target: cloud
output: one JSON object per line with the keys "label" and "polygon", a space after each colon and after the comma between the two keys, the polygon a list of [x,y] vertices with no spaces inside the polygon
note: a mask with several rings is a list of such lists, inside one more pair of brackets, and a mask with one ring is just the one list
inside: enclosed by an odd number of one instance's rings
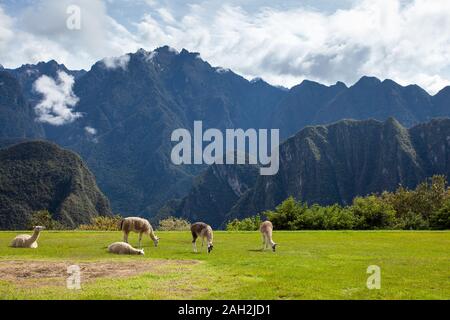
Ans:
{"label": "cloud", "polygon": [[86,133],[90,135],[95,135],[97,134],[97,130],[94,128],[87,126],[84,128]]}
{"label": "cloud", "polygon": [[74,112],[73,107],[78,103],[79,99],[73,93],[72,89],[74,82],[74,78],[64,72],[58,72],[58,77],[56,81],[50,77],[42,76],[35,81],[34,85],[34,89],[43,96],[42,101],[37,104],[35,108],[35,111],[38,117],[37,121],[55,126],[59,126],[70,123],[83,116],[82,113]]}
{"label": "cloud", "polygon": [[118,57],[108,57],[103,59],[102,62],[105,66],[106,68],[111,69],[115,69],[120,68],[124,70],[126,70],[129,62],[130,60],[130,55],[126,54]]}
{"label": "cloud", "polygon": [[6,46],[13,37],[12,24],[12,19],[8,16],[7,16],[4,11],[0,6],[0,49],[2,50],[6,49]]}
{"label": "cloud", "polygon": [[86,126],[84,129],[88,140],[94,143],[98,143],[99,141],[97,135],[98,132],[97,129],[94,128],[89,126]]}
{"label": "cloud", "polygon": [[[128,52],[136,51],[141,45],[135,41],[135,36],[124,27],[108,15],[105,2],[97,0],[39,0],[19,14],[12,18],[8,16],[5,23],[0,10],[0,61],[7,66],[19,66],[24,63],[33,63],[54,59],[74,69],[84,68],[89,69],[91,65],[105,57],[114,56],[120,56]],[[71,17],[67,12],[67,8],[74,5],[80,7],[81,29],[74,30],[67,27],[67,20]],[[14,37],[2,37],[1,29],[6,25],[7,30],[13,33]]]}
{"label": "cloud", "polygon": [[[142,0],[148,4],[140,19],[134,21],[128,29],[108,15],[107,5],[120,5],[120,1],[65,0],[42,0],[16,18],[9,17],[0,9],[0,60],[6,66],[19,65],[26,62],[33,63],[54,58],[72,68],[88,68],[95,62],[109,56],[122,56],[141,47],[149,50],[164,45],[201,53],[202,57],[213,65],[232,69],[248,78],[261,77],[270,83],[289,87],[308,79],[328,84],[343,81],[350,85],[364,75],[376,76],[382,79],[390,78],[402,84],[417,83],[433,93],[450,83],[450,0],[372,0],[346,1],[347,5],[341,9],[322,11],[290,2],[289,8],[281,6],[252,6],[252,10],[241,1],[231,0],[224,4],[197,0],[176,10],[168,5],[169,1]],[[81,7],[82,27],[79,31],[65,29],[67,5],[76,4]],[[124,63],[113,60],[110,65],[123,67]]]}
{"label": "cloud", "polygon": [[158,8],[157,11],[164,22],[172,24],[176,22],[175,18],[173,16],[169,10],[165,8]]}
{"label": "cloud", "polygon": [[250,78],[259,76],[272,83],[291,87],[306,78],[330,84],[340,80],[352,84],[364,75],[373,75],[383,79],[391,78],[403,84],[418,83],[433,93],[450,83],[450,2],[443,0],[417,0],[413,1],[385,0],[373,1],[363,0],[347,9],[326,13],[304,8],[285,10],[264,8],[250,14],[237,6],[224,5],[213,10],[192,4],[189,11],[178,22],[160,21],[153,15],[146,15],[138,25],[139,33],[144,42],[158,46],[167,44],[178,49],[184,47],[189,50],[201,52],[202,57],[214,64],[229,68]]}

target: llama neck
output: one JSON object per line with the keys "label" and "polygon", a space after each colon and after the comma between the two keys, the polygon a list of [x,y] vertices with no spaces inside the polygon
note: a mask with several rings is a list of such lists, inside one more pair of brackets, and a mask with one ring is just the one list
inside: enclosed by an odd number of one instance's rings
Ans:
{"label": "llama neck", "polygon": [[152,240],[156,240],[156,236],[153,229],[150,229],[149,231],[149,235]]}
{"label": "llama neck", "polygon": [[213,242],[213,235],[211,231],[209,229],[206,234],[207,240],[209,244],[212,244]]}
{"label": "llama neck", "polygon": [[270,233],[266,236],[268,236],[269,241],[272,246],[276,243],[272,240],[272,234]]}
{"label": "llama neck", "polygon": [[28,240],[27,242],[31,244],[32,243],[33,243],[38,240],[40,233],[40,231],[36,230],[35,229],[32,235]]}
{"label": "llama neck", "polygon": [[140,252],[140,250],[134,248],[130,248],[131,253],[138,255]]}

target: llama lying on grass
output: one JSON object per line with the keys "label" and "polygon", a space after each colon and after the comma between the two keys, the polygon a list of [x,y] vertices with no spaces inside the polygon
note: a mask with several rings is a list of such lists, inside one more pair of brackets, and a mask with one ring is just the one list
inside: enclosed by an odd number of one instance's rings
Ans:
{"label": "llama lying on grass", "polygon": [[119,229],[124,232],[124,242],[128,243],[128,236],[130,232],[134,232],[139,233],[139,248],[141,248],[141,242],[143,233],[149,236],[153,241],[156,248],[159,242],[159,238],[156,236],[152,227],[148,220],[142,218],[136,217],[129,217],[123,219],[120,223]]}
{"label": "llama lying on grass", "polygon": [[39,237],[41,231],[45,229],[45,227],[39,226],[34,226],[34,231],[32,235],[24,235],[26,234],[16,236],[11,243],[11,247],[20,248],[37,248],[38,246],[37,241]]}
{"label": "llama lying on grass", "polygon": [[125,242],[116,242],[108,246],[108,252],[116,254],[139,255],[143,255],[145,254],[143,249],[136,249],[134,248],[129,244]]}
{"label": "llama lying on grass", "polygon": [[273,225],[270,221],[266,221],[260,224],[260,232],[262,233],[263,243],[263,250],[267,249],[269,247],[269,243],[272,248],[273,252],[275,252],[277,244],[272,240]]}
{"label": "llama lying on grass", "polygon": [[212,251],[213,247],[213,232],[211,227],[205,223],[201,222],[198,222],[191,225],[191,234],[192,232],[193,242],[192,240],[194,252],[197,252],[196,241],[199,236],[202,240],[202,247],[203,247],[205,237],[207,240],[207,252],[209,253]]}

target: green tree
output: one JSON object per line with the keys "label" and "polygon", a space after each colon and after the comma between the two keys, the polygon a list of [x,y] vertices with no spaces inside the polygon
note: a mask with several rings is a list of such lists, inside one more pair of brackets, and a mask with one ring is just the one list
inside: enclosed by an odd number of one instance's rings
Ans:
{"label": "green tree", "polygon": [[393,207],[389,204],[385,202],[380,198],[374,195],[364,197],[356,197],[353,202],[352,206],[349,208],[353,214],[355,218],[356,222],[356,229],[366,230],[369,229],[389,229],[393,227],[395,222],[395,215],[396,213]]}
{"label": "green tree", "polygon": [[450,197],[449,197],[444,204],[440,210],[436,211],[430,218],[430,225],[432,229],[443,230],[448,229],[446,230],[450,229]]}
{"label": "green tree", "polygon": [[354,228],[356,223],[355,217],[351,211],[347,208],[343,208],[338,205],[334,205],[327,208],[324,221],[324,228],[328,230],[350,230]]}
{"label": "green tree", "polygon": [[256,214],[256,216],[245,218],[242,220],[235,219],[231,221],[227,224],[226,229],[228,231],[255,231],[259,230],[260,225],[262,221],[260,216]]}
{"label": "green tree", "polygon": [[119,215],[116,215],[112,216],[98,216],[91,219],[91,223],[89,224],[80,225],[78,228],[79,230],[92,231],[116,231],[118,230],[120,226],[120,222],[122,221],[123,217]]}
{"label": "green tree", "polygon": [[44,226],[46,229],[51,230],[62,230],[67,228],[64,225],[57,221],[52,218],[52,216],[48,210],[41,210],[33,213],[27,225],[28,229],[32,229],[35,226]]}
{"label": "green tree", "polygon": [[158,230],[165,231],[186,231],[190,230],[191,223],[185,219],[172,217],[168,217],[159,221],[159,223]]}
{"label": "green tree", "polygon": [[304,211],[300,214],[299,214],[294,222],[295,229],[300,230],[319,230],[324,229],[324,223],[325,219],[324,212],[325,212],[324,208],[318,205],[314,205],[309,208],[306,207]]}
{"label": "green tree", "polygon": [[275,229],[288,230],[295,230],[296,228],[295,222],[300,216],[307,209],[307,205],[297,201],[291,196],[284,201],[278,206],[276,207],[275,211],[267,211],[263,213],[273,224]]}

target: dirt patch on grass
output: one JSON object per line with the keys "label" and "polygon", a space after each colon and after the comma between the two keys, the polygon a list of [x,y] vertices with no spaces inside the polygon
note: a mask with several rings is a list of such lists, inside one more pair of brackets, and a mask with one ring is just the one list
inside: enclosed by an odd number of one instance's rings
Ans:
{"label": "dirt patch on grass", "polygon": [[199,263],[198,261],[188,260],[147,260],[149,261],[129,262],[112,261],[106,262],[92,262],[78,263],[72,262],[34,261],[0,261],[0,280],[7,281],[20,286],[66,286],[66,281],[69,276],[68,267],[72,265],[79,265],[82,284],[90,282],[96,279],[107,278],[125,278],[147,273],[158,275],[166,274]]}

